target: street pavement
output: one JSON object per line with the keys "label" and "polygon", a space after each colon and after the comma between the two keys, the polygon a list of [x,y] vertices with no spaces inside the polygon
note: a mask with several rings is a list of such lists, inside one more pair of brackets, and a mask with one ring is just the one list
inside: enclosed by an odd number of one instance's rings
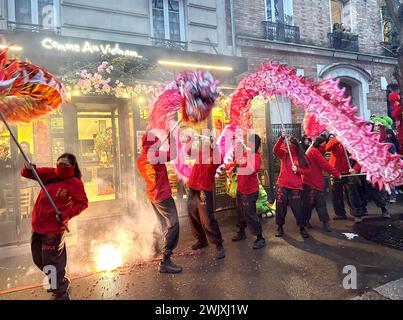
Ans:
{"label": "street pavement", "polygon": [[[186,217],[181,220],[181,231],[180,242],[174,258],[175,262],[183,267],[183,273],[175,275],[158,274],[158,260],[129,263],[112,272],[95,273],[86,271],[72,277],[71,298],[76,300],[95,299],[158,299],[165,300],[196,299],[200,300],[269,299],[403,299],[403,251],[390,248],[368,241],[359,236],[350,240],[342,233],[353,233],[354,221],[331,221],[334,231],[330,233],[324,232],[315,212],[313,214],[313,229],[309,229],[312,238],[304,240],[300,237],[292,212],[288,214],[284,238],[274,238],[275,226],[274,219],[264,219],[264,233],[268,246],[258,251],[251,250],[254,237],[249,233],[247,239],[238,243],[231,242],[231,238],[236,230],[233,212],[223,212],[217,214],[225,242],[226,259],[216,261],[214,245],[195,253],[188,248],[194,243]],[[29,256],[0,260],[0,300],[21,299],[35,300],[52,298],[41,286],[37,286],[42,278],[41,273],[35,269]],[[344,266],[354,266],[357,271],[357,289],[344,289],[342,280],[348,275],[343,273]],[[400,219],[403,207],[403,201],[389,207],[395,220]],[[368,208],[371,215],[379,214],[378,210],[372,206]],[[328,204],[329,212],[333,216],[330,203]]]}

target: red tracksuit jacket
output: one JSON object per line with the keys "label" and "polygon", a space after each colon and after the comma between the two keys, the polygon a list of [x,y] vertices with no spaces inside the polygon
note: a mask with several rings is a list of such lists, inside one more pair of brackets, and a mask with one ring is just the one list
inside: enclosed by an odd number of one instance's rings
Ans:
{"label": "red tracksuit jacket", "polygon": [[323,170],[330,174],[336,177],[340,177],[340,172],[329,164],[323,156],[323,154],[316,147],[312,147],[306,155],[309,160],[310,165],[310,169],[308,173],[304,174],[302,177],[302,182],[307,185],[314,189],[318,190],[322,192],[324,191],[324,185]]}
{"label": "red tracksuit jacket", "polygon": [[391,114],[394,119],[396,122],[398,132],[397,133],[397,138],[399,142],[399,148],[398,152],[401,154],[403,154],[403,121],[402,110],[400,105],[398,102],[394,104],[393,107]]}
{"label": "red tracksuit jacket", "polygon": [[[159,203],[167,199],[172,196],[171,187],[169,181],[166,167],[165,163],[151,164],[147,158],[148,151],[152,145],[159,140],[149,141],[145,141],[145,137],[143,135],[143,147],[142,154],[138,157],[137,162],[137,167],[140,174],[144,179],[146,184],[146,193],[150,201],[155,203]],[[159,157],[161,154],[161,158],[166,160],[166,162],[171,161],[171,151],[165,152],[156,151],[154,156]],[[176,157],[176,148],[173,153]]]}
{"label": "red tracksuit jacket", "polygon": [[[216,171],[221,164],[214,164],[212,160],[210,164],[202,164],[202,155],[201,151],[198,155],[199,159],[194,165],[190,176],[188,182],[188,187],[200,191],[213,191],[213,184]],[[211,150],[210,156],[212,156],[212,152]]]}
{"label": "red tracksuit jacket", "polygon": [[284,138],[280,137],[273,150],[274,152],[280,160],[281,164],[280,173],[277,181],[277,185],[287,188],[292,189],[297,189],[302,190],[302,179],[301,175],[306,174],[309,170],[309,168],[300,168],[298,165],[298,159],[295,151],[291,146],[291,153],[293,157],[294,162],[297,167],[297,173],[295,174],[292,169],[292,163],[288,153],[288,150],[284,142]]}
{"label": "red tracksuit jacket", "polygon": [[[67,223],[72,218],[78,215],[88,207],[88,201],[84,187],[83,182],[79,179],[75,177],[70,178],[46,185],[48,181],[58,178],[55,168],[35,168],[39,176],[44,183],[48,192],[62,215],[63,222]],[[32,214],[32,228],[34,232],[41,234],[53,234],[65,231],[65,229],[61,223],[57,220],[55,213],[44,192],[41,190],[38,197],[35,202]],[[32,172],[24,167],[21,172],[22,176],[30,179],[34,179]]]}
{"label": "red tracksuit jacket", "polygon": [[336,138],[334,138],[327,143],[326,148],[326,152],[330,152],[331,154],[329,161],[329,164],[339,171],[342,174],[348,174],[349,172],[349,166],[347,161],[346,154],[344,147]]}
{"label": "red tracksuit jacket", "polygon": [[[237,190],[241,193],[247,195],[254,193],[259,191],[259,183],[258,179],[257,174],[260,169],[261,165],[261,157],[259,152],[254,153],[254,164],[253,171],[252,173],[248,175],[244,175],[238,174],[237,177]],[[246,166],[251,164],[245,161],[239,166],[242,168],[246,168]],[[246,158],[247,154],[247,153],[243,154]]]}

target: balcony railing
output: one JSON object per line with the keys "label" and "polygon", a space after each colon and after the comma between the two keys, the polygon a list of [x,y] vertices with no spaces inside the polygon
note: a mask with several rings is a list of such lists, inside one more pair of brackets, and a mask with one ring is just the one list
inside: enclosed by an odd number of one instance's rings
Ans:
{"label": "balcony railing", "polygon": [[381,42],[381,45],[383,49],[383,53],[385,56],[396,57],[397,55],[397,51],[400,44],[398,40],[397,39],[393,39],[393,41]]}
{"label": "balcony railing", "polygon": [[44,32],[55,33],[60,34],[61,30],[61,28],[57,27],[49,27],[41,25],[23,23],[17,22],[9,21],[7,22],[8,26],[8,30],[28,30],[34,32]]}
{"label": "balcony railing", "polygon": [[328,35],[330,42],[330,47],[335,49],[342,50],[353,51],[358,52],[359,50],[359,46],[358,35],[352,34],[348,32],[332,32],[334,33],[329,33]]}
{"label": "balcony railing", "polygon": [[264,33],[265,39],[272,40],[287,42],[296,43],[300,43],[300,32],[299,27],[285,24],[268,21],[261,21],[264,28]]}
{"label": "balcony railing", "polygon": [[173,49],[178,50],[185,51],[188,49],[188,45],[187,42],[178,41],[166,39],[158,38],[150,38],[152,39],[152,43],[154,46],[163,47],[169,49]]}

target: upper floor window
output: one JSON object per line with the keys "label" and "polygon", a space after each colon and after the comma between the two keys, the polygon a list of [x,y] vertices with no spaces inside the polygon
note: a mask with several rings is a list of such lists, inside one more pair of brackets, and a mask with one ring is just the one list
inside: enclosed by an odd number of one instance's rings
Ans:
{"label": "upper floor window", "polygon": [[266,20],[277,23],[281,23],[289,25],[293,25],[293,0],[266,0],[265,5],[266,3]]}
{"label": "upper floor window", "polygon": [[184,32],[184,15],[183,0],[152,0],[152,15],[153,37],[163,39],[178,41],[184,41],[185,37]]}
{"label": "upper floor window", "polygon": [[15,22],[16,25],[36,25],[41,27],[45,29],[49,29],[56,28],[60,26],[60,20],[59,16],[60,8],[60,0],[8,0],[8,13],[10,22]]}
{"label": "upper floor window", "polygon": [[[391,19],[386,6],[385,2],[383,2],[381,8],[381,13],[382,31],[383,41],[386,43],[392,43],[397,44],[399,43],[398,34],[397,30]],[[395,4],[396,10],[399,5],[399,2],[396,0]]]}
{"label": "upper floor window", "polygon": [[349,0],[332,0],[330,1],[331,9],[331,18],[332,32],[336,29],[344,29],[352,31],[351,30],[351,5]]}

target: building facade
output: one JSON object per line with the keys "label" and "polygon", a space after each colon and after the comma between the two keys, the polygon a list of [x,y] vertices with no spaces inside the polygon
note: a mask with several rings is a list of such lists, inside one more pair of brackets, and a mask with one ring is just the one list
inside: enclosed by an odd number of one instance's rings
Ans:
{"label": "building facade", "polygon": [[[384,2],[380,0],[253,0],[240,1],[235,0],[236,51],[240,55],[248,58],[249,69],[254,71],[260,64],[269,60],[290,65],[296,68],[299,74],[306,76],[316,81],[329,77],[339,79],[347,94],[352,96],[353,103],[357,105],[361,116],[368,120],[371,114],[387,115],[386,93],[394,84],[393,71],[397,62],[391,55],[389,33],[390,25],[385,18]],[[287,109],[284,116],[287,122],[301,123],[303,116],[303,111],[295,108],[283,101],[283,108]],[[272,119],[275,123],[279,120],[273,114]]]}
{"label": "building facade", "polygon": [[[230,10],[227,2],[212,0],[207,1],[185,0],[128,0],[110,1],[70,0],[0,0],[0,46],[9,48],[9,55],[23,59],[27,58],[37,65],[43,66],[62,79],[71,98],[71,104],[62,106],[59,111],[29,124],[13,127],[19,139],[29,151],[32,161],[41,166],[53,165],[60,154],[70,152],[78,155],[84,182],[91,205],[83,216],[77,219],[79,223],[89,219],[118,215],[129,211],[136,213],[136,201],[144,201],[143,185],[135,167],[136,159],[141,150],[140,140],[146,128],[150,102],[149,95],[173,80],[178,72],[185,69],[207,68],[220,80],[224,90],[233,88],[236,76],[247,71],[247,59],[233,55],[231,25],[227,18]],[[0,133],[0,143],[4,167],[11,175],[0,177],[0,246],[29,239],[29,223],[33,200],[39,191],[36,186],[21,179],[18,173],[22,164],[18,149],[11,143],[9,133],[4,131]],[[102,73],[108,84],[89,90],[79,83],[85,70],[94,77]],[[169,170],[171,183],[179,208],[186,196],[183,185],[177,182],[173,170]],[[104,60],[115,67],[111,74],[99,69]],[[213,122],[223,123],[223,111],[214,111]],[[216,197],[225,197],[225,179],[216,183],[221,186],[221,191],[216,193]]]}
{"label": "building facade", "polygon": [[[33,161],[39,165],[53,165],[62,152],[78,154],[86,189],[90,199],[90,207],[77,223],[90,219],[116,215],[126,211],[136,212],[136,201],[144,198],[135,163],[141,148],[139,141],[146,128],[150,103],[148,96],[158,88],[171,81],[180,70],[203,67],[210,70],[221,82],[224,94],[229,95],[242,77],[270,60],[295,67],[298,73],[316,81],[327,77],[338,78],[359,109],[360,115],[367,119],[373,113],[383,115],[387,113],[386,94],[393,86],[393,70],[397,61],[391,54],[391,26],[385,18],[381,0],[117,0],[0,0],[0,47],[9,47],[9,54],[45,67],[64,80],[72,102],[46,118],[14,127],[20,142],[24,142]],[[29,224],[32,202],[38,191],[37,187],[22,180],[18,174],[22,159],[7,132],[0,132],[0,159],[9,174],[0,175],[0,246],[25,241],[29,238]],[[273,159],[270,152],[272,140],[281,129],[279,113],[274,105],[256,100],[253,109],[254,126],[263,139],[263,167],[259,175],[264,186],[273,186]],[[283,123],[296,134],[300,134],[303,111],[279,96]],[[80,81],[89,72],[93,78],[101,72],[97,68],[105,60],[117,69],[109,76],[103,68],[103,80],[110,76],[112,81],[102,89],[86,88]],[[216,180],[216,210],[232,207],[233,203],[225,194],[225,177]],[[186,210],[180,206],[186,196],[182,185],[176,182],[175,172],[170,171],[170,178],[181,214],[186,216]],[[220,129],[229,119],[223,107],[214,108],[210,125]]]}

